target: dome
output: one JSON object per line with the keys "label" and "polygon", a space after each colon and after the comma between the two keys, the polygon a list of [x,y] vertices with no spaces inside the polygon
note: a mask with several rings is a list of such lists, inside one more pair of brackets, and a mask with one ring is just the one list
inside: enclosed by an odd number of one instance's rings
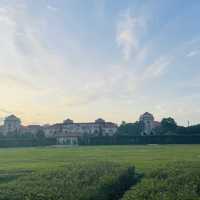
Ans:
{"label": "dome", "polygon": [[6,116],[5,121],[20,121],[18,122],[22,121],[17,117],[15,115],[11,115],[7,117]]}
{"label": "dome", "polygon": [[146,120],[150,120],[154,121],[154,116],[150,113],[146,112],[142,115],[141,115],[139,120],[142,121]]}
{"label": "dome", "polygon": [[106,123],[104,122],[106,121],[101,118],[97,118],[99,119],[95,120],[95,123]]}
{"label": "dome", "polygon": [[69,119],[64,120],[63,123],[66,124],[70,124],[74,123],[73,120],[72,120],[68,118]]}

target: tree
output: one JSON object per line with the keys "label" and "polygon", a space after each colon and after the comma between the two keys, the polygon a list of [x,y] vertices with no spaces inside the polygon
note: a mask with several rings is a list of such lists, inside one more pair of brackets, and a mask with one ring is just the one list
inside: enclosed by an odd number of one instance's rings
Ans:
{"label": "tree", "polygon": [[183,126],[177,126],[176,131],[177,134],[180,135],[187,135],[188,130],[189,129]]}
{"label": "tree", "polygon": [[190,127],[184,127],[178,126],[176,130],[177,134],[182,135],[200,135],[200,124],[196,124],[198,125],[188,126]]}
{"label": "tree", "polygon": [[122,135],[135,136],[140,135],[140,127],[139,122],[131,123],[127,123],[123,121],[121,125],[119,127],[117,133],[118,135]]}
{"label": "tree", "polygon": [[190,126],[186,128],[187,132],[187,134],[194,135],[200,135],[200,124],[195,125],[191,126]]}
{"label": "tree", "polygon": [[173,133],[173,131],[174,133],[177,127],[177,124],[173,118],[169,117],[167,118],[163,118],[161,122],[161,126],[162,130],[164,133],[171,132]]}

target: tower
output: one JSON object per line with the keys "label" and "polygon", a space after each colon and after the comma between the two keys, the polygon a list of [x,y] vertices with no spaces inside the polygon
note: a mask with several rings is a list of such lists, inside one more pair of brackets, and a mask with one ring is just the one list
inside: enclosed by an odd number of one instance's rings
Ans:
{"label": "tower", "polygon": [[147,112],[144,113],[144,114],[140,116],[139,120],[141,125],[141,135],[151,135],[152,133],[152,131],[154,127],[154,118],[152,114]]}
{"label": "tower", "polygon": [[11,133],[19,131],[21,127],[21,120],[14,115],[9,115],[11,116],[6,117],[4,121],[4,125],[3,127],[5,136],[6,135],[8,135],[6,134]]}

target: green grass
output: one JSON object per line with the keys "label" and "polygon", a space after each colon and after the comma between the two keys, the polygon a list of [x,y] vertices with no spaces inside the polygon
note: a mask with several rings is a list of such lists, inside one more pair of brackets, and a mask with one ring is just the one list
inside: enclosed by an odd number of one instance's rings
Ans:
{"label": "green grass", "polygon": [[170,164],[162,168],[153,170],[147,174],[143,178],[139,183],[135,185],[129,190],[123,196],[122,200],[200,200],[200,162],[179,162],[177,163]]}
{"label": "green grass", "polygon": [[55,147],[33,148],[10,148],[0,149],[0,174],[8,172],[16,172],[22,173],[30,170],[34,170],[33,171],[59,168],[71,163],[79,163],[93,161],[109,161],[116,162],[122,164],[130,164],[135,166],[137,170],[146,172],[145,171],[166,165],[166,163],[177,161],[200,161],[200,145],[140,145],[134,146],[100,146],[78,147],[54,148]]}
{"label": "green grass", "polygon": [[[194,183],[194,187],[200,187],[192,179],[196,180],[195,172],[191,168],[189,176],[184,179],[186,184],[182,186],[178,183],[168,188],[168,179],[164,180],[166,183],[161,189],[159,184],[154,187],[149,187],[149,184],[145,185],[146,181],[149,183],[148,174],[160,168],[167,169],[170,164],[181,162],[192,163],[199,167],[200,163],[200,145],[133,145],[131,146],[92,146],[70,147],[54,148],[56,147],[24,148],[8,148],[0,149],[0,199],[4,200],[7,199],[36,199],[40,200],[71,199],[91,200],[92,199],[105,199],[112,200],[113,194],[119,195],[115,192],[120,190],[117,188],[123,186],[121,194],[127,191],[124,197],[126,199],[146,199],[150,200],[150,198],[143,197],[145,194],[152,194],[152,199],[156,197],[160,198],[160,190],[165,195],[162,191],[167,191],[169,195],[173,194],[173,188],[178,186],[181,191],[183,187],[188,187],[188,183]],[[127,182],[122,176],[123,172],[115,171],[119,167],[115,168],[111,166],[121,166],[125,169],[135,166],[136,172],[144,175],[140,182],[133,186],[129,192],[127,189],[130,187],[123,188]],[[67,187],[63,187],[67,184],[72,184],[70,188],[75,188],[73,195],[69,192],[65,193]],[[103,178],[94,178],[98,181],[95,184],[90,181],[90,177],[98,177],[99,171]],[[101,167],[102,163],[108,163],[103,169],[101,173],[97,167]],[[130,176],[137,180],[141,176]],[[188,189],[191,191],[197,196],[196,190]],[[147,188],[146,193],[143,190],[143,185]],[[151,185],[158,182],[156,179]],[[79,197],[73,198],[78,193]],[[75,176],[80,174],[81,178]],[[176,194],[180,196],[182,192]],[[87,167],[91,164],[91,168]],[[169,173],[173,172],[173,168]],[[158,194],[154,192],[158,190]],[[165,199],[168,200],[168,195]],[[57,192],[50,192],[55,190]],[[74,169],[74,175],[72,172]],[[135,188],[137,189],[135,194]],[[38,194],[39,196],[35,198]]]}
{"label": "green grass", "polygon": [[110,162],[90,162],[92,163],[77,164],[73,164],[66,166],[61,169],[49,170],[38,172],[34,172],[18,178],[12,181],[0,184],[0,200],[95,200],[113,200],[120,199],[124,193],[126,191],[134,184],[137,179],[134,168]]}

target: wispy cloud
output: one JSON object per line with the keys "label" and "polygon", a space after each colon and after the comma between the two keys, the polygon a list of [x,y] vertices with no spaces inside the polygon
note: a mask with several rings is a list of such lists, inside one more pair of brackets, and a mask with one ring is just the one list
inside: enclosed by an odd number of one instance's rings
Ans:
{"label": "wispy cloud", "polygon": [[163,57],[159,57],[161,58],[156,59],[153,63],[147,66],[146,67],[144,70],[143,75],[143,79],[154,78],[156,78],[161,76],[166,73],[167,69],[167,67],[171,64],[172,60],[173,59]]}
{"label": "wispy cloud", "polygon": [[47,4],[47,9],[49,9],[49,10],[54,12],[58,11],[58,8],[54,6],[49,4],[48,6]]}
{"label": "wispy cloud", "polygon": [[124,12],[124,13],[120,15],[120,18],[117,25],[117,29],[116,40],[118,45],[122,50],[123,55],[126,60],[129,60],[131,54],[138,50],[139,46],[139,35],[140,31],[144,29],[145,23],[141,18],[131,15],[130,9],[129,9]]}
{"label": "wispy cloud", "polygon": [[187,57],[192,57],[200,54],[200,49],[198,49],[196,50],[190,51],[187,55]]}

